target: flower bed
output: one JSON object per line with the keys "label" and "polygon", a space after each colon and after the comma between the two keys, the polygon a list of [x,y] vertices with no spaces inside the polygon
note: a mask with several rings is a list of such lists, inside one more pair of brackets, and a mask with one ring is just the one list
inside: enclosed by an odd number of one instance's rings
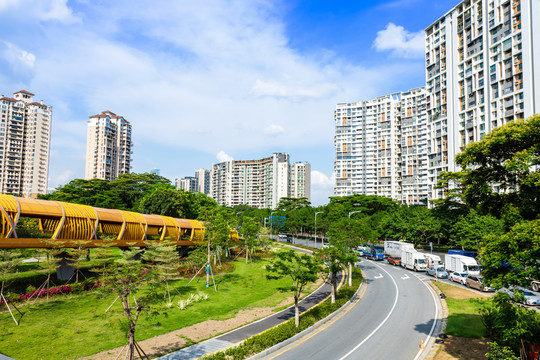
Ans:
{"label": "flower bed", "polygon": [[[17,303],[25,301],[32,298],[41,298],[49,296],[55,296],[73,293],[79,293],[85,291],[89,291],[101,286],[101,282],[97,281],[95,282],[90,282],[85,284],[81,283],[77,283],[70,285],[66,285],[54,287],[47,289],[43,288],[43,289],[36,290],[31,286],[28,287],[26,292],[18,294],[8,292],[5,297],[9,303]],[[4,304],[4,299],[0,299],[0,306]]]}

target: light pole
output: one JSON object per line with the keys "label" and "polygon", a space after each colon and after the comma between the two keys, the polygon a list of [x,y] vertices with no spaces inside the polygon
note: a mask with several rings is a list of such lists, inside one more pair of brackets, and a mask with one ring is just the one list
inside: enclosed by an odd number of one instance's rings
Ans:
{"label": "light pole", "polygon": [[[316,212],[315,215],[315,245],[316,243],[317,227],[317,215],[323,213],[322,211],[320,212]],[[323,243],[324,241],[322,238],[321,243],[321,248],[323,247]]]}
{"label": "light pole", "polygon": [[350,219],[352,214],[356,213],[360,213],[362,211],[358,210],[360,211],[353,211],[348,213],[349,222],[350,224]]}

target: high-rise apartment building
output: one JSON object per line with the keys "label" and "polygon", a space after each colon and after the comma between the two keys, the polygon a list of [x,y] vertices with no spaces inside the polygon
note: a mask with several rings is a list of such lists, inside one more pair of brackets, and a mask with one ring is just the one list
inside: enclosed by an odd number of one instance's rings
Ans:
{"label": "high-rise apartment building", "polygon": [[[336,185],[334,193],[339,196],[360,193],[387,196],[406,203],[424,203],[444,196],[442,190],[435,188],[442,171],[458,171],[454,158],[466,145],[480,140],[490,131],[513,120],[529,117],[540,111],[540,4],[537,0],[467,0],[460,3],[426,29],[426,90],[417,89],[401,94],[399,104],[393,96],[384,96],[368,102],[338,104],[335,112],[336,132]],[[402,107],[396,113],[395,106]],[[400,112],[399,119],[394,116]]]}
{"label": "high-rise apartment building", "polygon": [[497,127],[516,119],[526,118],[540,111],[540,3],[536,0],[467,0],[460,3],[426,29],[426,82],[428,123],[429,179],[430,199],[443,197],[442,192],[434,188],[441,171],[456,171],[455,157],[465,145],[482,139],[484,135]]}
{"label": "high-rise apartment building", "polygon": [[52,115],[52,107],[45,105],[41,102],[34,102],[33,98],[34,94],[27,91],[23,90],[14,93],[13,98],[0,96],[1,117],[0,122],[0,193],[17,195],[25,197],[36,197],[41,194],[45,194],[47,190],[50,147],[50,139]]}
{"label": "high-rise apartment building", "polygon": [[304,198],[311,199],[311,190],[310,186],[311,182],[311,165],[306,162],[297,162],[292,165],[290,173],[290,189],[289,196],[293,198]]}
{"label": "high-rise apartment building", "polygon": [[116,179],[119,175],[129,173],[131,168],[132,141],[131,140],[131,124],[121,116],[119,116],[109,111],[105,111],[100,114],[91,116],[88,122],[87,139],[86,164],[85,175],[86,179],[98,178],[110,181]]}
{"label": "high-rise apartment building", "polygon": [[197,180],[197,187],[198,187],[196,191],[209,195],[210,193],[210,187],[211,179],[210,170],[201,168],[201,169],[195,171],[195,176]]}
{"label": "high-rise apartment building", "polygon": [[358,193],[388,197],[410,204],[419,204],[425,202],[426,195],[426,138],[425,91],[423,87],[403,92],[382,96],[370,101],[338,104],[334,114],[336,127],[335,144],[336,154],[335,167],[336,181],[334,196],[346,196]]}
{"label": "high-rise apartment building", "polygon": [[[211,173],[211,183],[210,196],[223,206],[233,206],[244,204],[259,208],[275,208],[281,198],[291,196],[291,168],[288,154],[274,153],[273,156],[257,160],[232,160],[213,165]],[[296,187],[303,190],[303,198],[311,192],[304,189],[311,187],[310,176],[303,176],[301,187],[299,181],[293,181]],[[297,165],[297,173],[301,172],[301,166]],[[303,168],[308,169],[309,164],[305,164]]]}
{"label": "high-rise apartment building", "polygon": [[176,179],[175,184],[176,182],[176,189],[179,190],[189,191],[193,192],[197,192],[198,190],[198,185],[197,178],[195,177],[183,177],[185,178]]}

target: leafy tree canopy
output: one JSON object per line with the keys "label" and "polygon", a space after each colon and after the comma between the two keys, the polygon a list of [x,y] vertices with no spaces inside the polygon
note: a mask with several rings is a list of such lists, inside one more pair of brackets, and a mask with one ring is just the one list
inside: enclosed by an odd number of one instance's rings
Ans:
{"label": "leafy tree canopy", "polygon": [[511,122],[495,129],[480,141],[467,145],[460,154],[456,155],[456,163],[461,167],[462,171],[443,174],[439,187],[444,188],[456,188],[449,194],[456,197],[470,208],[477,210],[481,214],[492,214],[498,217],[503,217],[510,213],[516,220],[516,212],[522,219],[531,220],[538,216],[540,209],[540,167],[540,115],[535,115],[525,120],[519,120]]}

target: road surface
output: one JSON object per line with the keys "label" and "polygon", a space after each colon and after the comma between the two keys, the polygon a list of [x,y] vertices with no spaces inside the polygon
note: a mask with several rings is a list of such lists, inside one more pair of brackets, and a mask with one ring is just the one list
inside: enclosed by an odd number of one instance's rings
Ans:
{"label": "road surface", "polygon": [[329,325],[265,357],[265,359],[340,359],[376,359],[409,360],[417,358],[420,354],[420,345],[422,339],[425,344],[429,335],[433,332],[435,320],[440,312],[438,300],[426,284],[413,272],[389,265],[385,262],[377,262],[364,259],[360,265],[366,276],[367,284],[361,298],[349,311]]}

